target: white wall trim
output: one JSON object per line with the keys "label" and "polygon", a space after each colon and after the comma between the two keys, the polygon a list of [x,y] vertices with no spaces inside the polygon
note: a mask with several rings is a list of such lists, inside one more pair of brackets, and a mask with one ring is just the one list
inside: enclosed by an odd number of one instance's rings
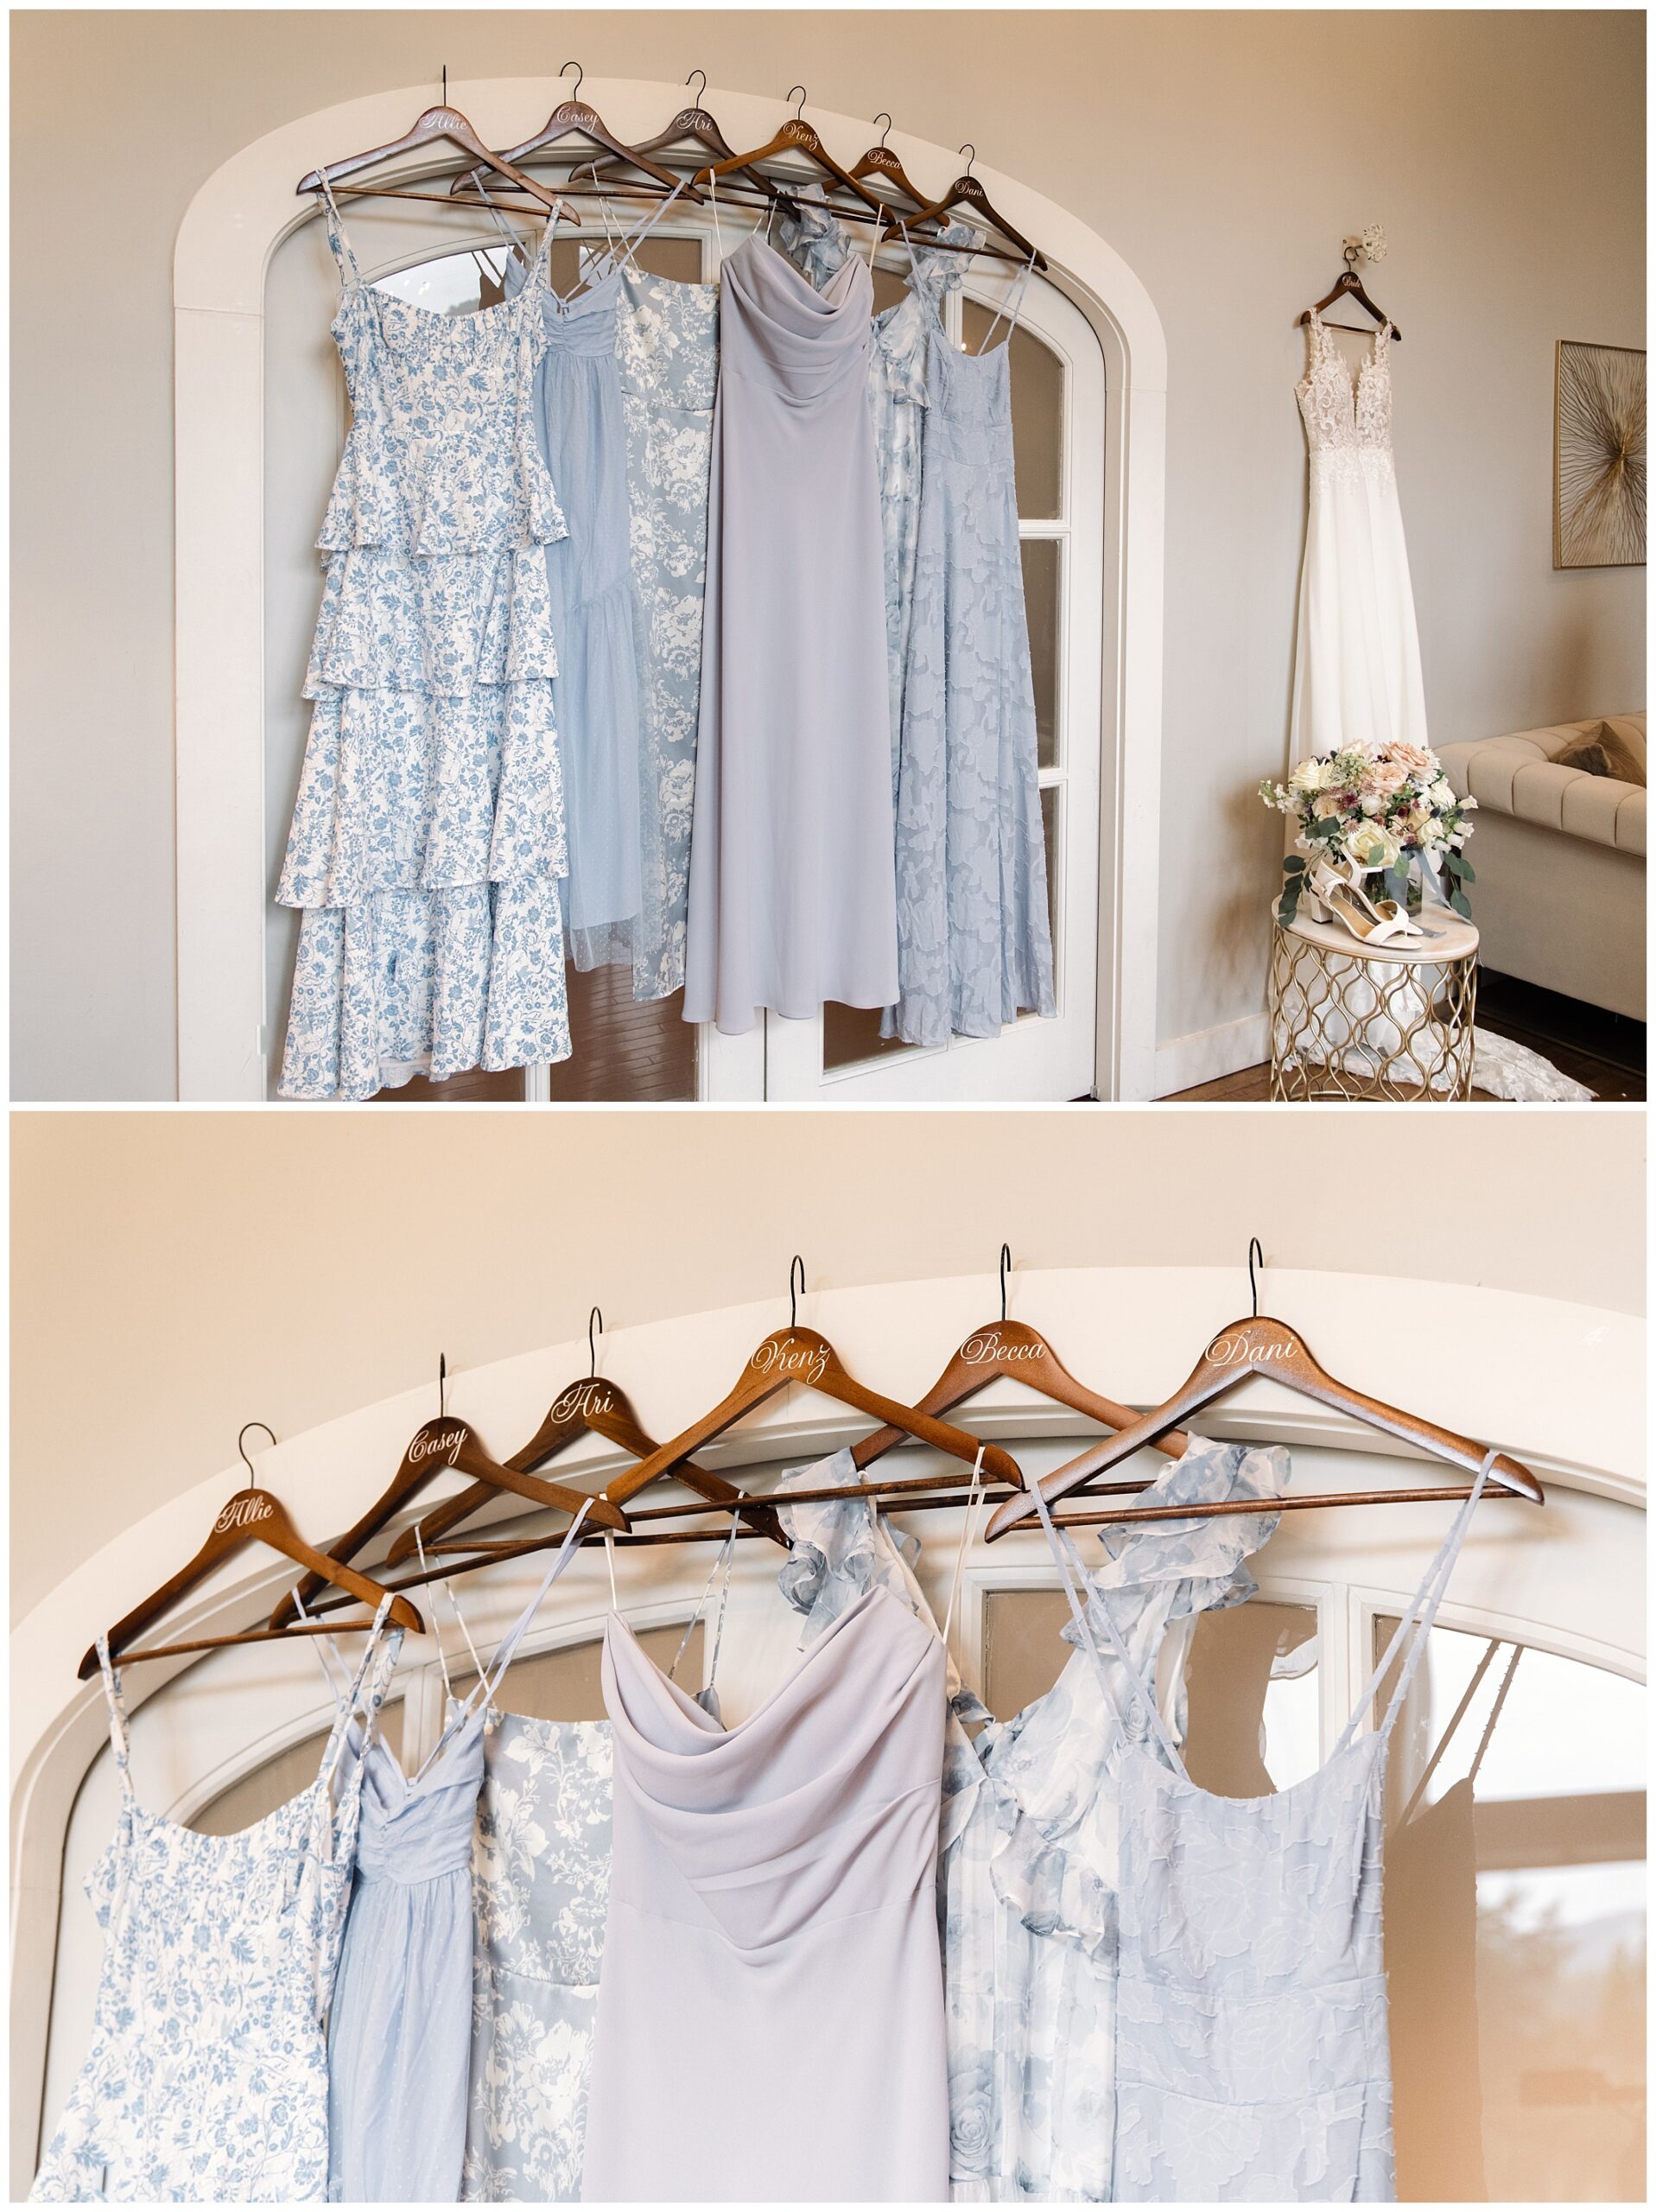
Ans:
{"label": "white wall trim", "polygon": [[[1514,1293],[1330,1272],[1272,1270],[1267,1304],[1309,1330],[1319,1358],[1348,1380],[1517,1452],[1564,1492],[1547,1545],[1514,1521],[1483,1568],[1461,1577],[1459,1599],[1545,1622],[1559,1574],[1591,1569],[1596,1542],[1610,1501],[1644,1506],[1643,1322],[1630,1315]],[[16,1626],[10,1637],[14,2113],[39,2110],[66,1834],[76,1793],[105,1738],[102,1688],[75,1681],[79,1659],[95,1633],[187,1557],[242,1471],[234,1461],[111,1538]],[[1011,1280],[1010,1313],[1046,1332],[1075,1370],[1135,1407],[1157,1403],[1182,1382],[1208,1336],[1237,1317],[1237,1269],[1155,1268],[1018,1271]],[[912,1401],[968,1332],[997,1309],[994,1277],[970,1276],[812,1293],[800,1318],[824,1331],[860,1377]],[[787,1311],[780,1298],[610,1332],[601,1367],[625,1384],[647,1428],[666,1438],[700,1413]],[[307,1531],[327,1534],[388,1477],[414,1428],[435,1409],[427,1388],[358,1409],[261,1453],[257,1470]],[[452,1377],[449,1402],[499,1452],[530,1433],[556,1390],[587,1369],[585,1340],[556,1344]],[[1202,1421],[1203,1432],[1365,1455],[1410,1456],[1392,1441],[1269,1383],[1252,1382]],[[834,1402],[791,1390],[701,1457],[726,1468],[816,1456],[851,1440],[867,1424]],[[179,1628],[244,1623],[284,1584],[282,1566],[251,1549],[174,1615]],[[1376,1592],[1411,1587],[1412,1551],[1438,1524],[1431,1508],[1398,1507],[1362,1523],[1365,1580]],[[1028,1439],[1031,1459],[1089,1425],[1006,1382],[968,1416],[979,1433]],[[680,1604],[690,1548],[619,1555],[627,1610]],[[301,1713],[321,1709],[320,1677],[304,1650],[262,1645],[248,1679],[257,1684],[291,1668]],[[559,1471],[583,1486],[626,1461],[596,1440],[568,1453]],[[1039,1534],[998,1546],[980,1585],[1015,1565],[1031,1580]],[[136,1713],[172,1679],[166,1664],[135,1669],[127,1684]],[[1286,1516],[1301,1531],[1321,1516]]]}
{"label": "white wall trim", "polygon": [[[263,934],[270,892],[264,856],[263,666],[264,284],[270,255],[313,211],[293,191],[299,175],[347,149],[392,139],[428,99],[428,86],[378,92],[297,118],[244,148],[201,186],[181,223],[174,257],[179,1096],[187,1101],[262,1100],[261,1032],[276,1013],[265,1003]],[[1043,242],[1056,283],[1094,322],[1107,359],[1106,713],[1114,712],[1117,788],[1103,796],[1109,908],[1101,915],[1101,942],[1117,959],[1114,1033],[1098,1039],[1100,1095],[1145,1099],[1154,1094],[1160,781],[1166,349],[1159,317],[1139,278],[1107,243],[1051,200],[980,164],[984,188],[1018,227]],[[454,83],[449,96],[495,143],[514,143],[536,128],[566,88],[555,79],[527,76]],[[682,87],[645,80],[589,79],[584,92],[624,139],[645,136],[682,102]],[[778,120],[776,101],[713,87],[707,95],[736,143],[761,143]],[[888,142],[918,181],[942,187],[959,168],[956,151],[896,132]],[[866,120],[814,111],[813,120],[831,147],[861,147],[875,135]]]}
{"label": "white wall trim", "polygon": [[1187,1033],[1158,1045],[1155,1052],[1153,1096],[1158,1099],[1263,1063],[1269,1056],[1268,1015],[1262,1010],[1203,1030]]}

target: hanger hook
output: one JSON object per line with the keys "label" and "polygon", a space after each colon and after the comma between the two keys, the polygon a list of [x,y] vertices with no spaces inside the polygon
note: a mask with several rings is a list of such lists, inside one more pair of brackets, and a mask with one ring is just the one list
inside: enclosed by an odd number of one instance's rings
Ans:
{"label": "hanger hook", "polygon": [[581,86],[584,80],[584,67],[577,61],[571,61],[562,65],[558,73],[561,79],[565,75],[569,68],[574,67],[577,72],[576,82],[571,98],[578,102]]}
{"label": "hanger hook", "polygon": [[441,67],[441,104],[444,106],[447,106],[447,72],[446,64]]}
{"label": "hanger hook", "polygon": [[446,1417],[446,1387],[447,1368],[446,1353],[441,1353],[439,1375],[440,1420]]}
{"label": "hanger hook", "polygon": [[795,111],[795,119],[800,119],[803,116],[803,110],[807,96],[807,88],[803,85],[796,85],[790,87],[786,98],[790,101],[796,92],[799,95],[799,106]]}
{"label": "hanger hook", "polygon": [[[790,1267],[790,1329],[796,1325],[796,1296],[804,1294],[806,1285],[804,1264],[802,1256],[795,1254]],[[797,1274],[797,1292],[795,1287],[796,1271]]]}
{"label": "hanger hook", "polygon": [[700,78],[701,81],[695,97],[695,104],[699,106],[706,91],[707,81],[707,73],[700,69],[694,69],[684,81],[687,86],[690,84],[693,79]]}
{"label": "hanger hook", "polygon": [[1262,1246],[1258,1237],[1250,1237],[1247,1260],[1252,1301],[1253,1319],[1259,1319],[1259,1292],[1255,1268],[1255,1256],[1257,1253],[1259,1267],[1262,1269],[1266,1262]]}
{"label": "hanger hook", "polygon": [[885,111],[881,111],[873,118],[874,124],[884,122],[885,128],[878,143],[883,148],[885,144],[892,122],[891,115]]}
{"label": "hanger hook", "polygon": [[588,1328],[589,1344],[589,1379],[596,1379],[596,1338],[605,1332],[601,1308],[595,1305],[590,1310]]}
{"label": "hanger hook", "polygon": [[1007,1281],[1012,1262],[1010,1245],[1004,1242],[1000,1250],[999,1272],[1001,1308],[1001,1320],[1004,1325],[1007,1319]]}
{"label": "hanger hook", "polygon": [[970,142],[966,142],[958,149],[961,154],[968,156],[965,175],[970,177],[975,159],[975,146]]}
{"label": "hanger hook", "polygon": [[257,1480],[254,1469],[244,1448],[244,1440],[250,1428],[262,1428],[270,1438],[272,1447],[276,1445],[277,1440],[274,1432],[269,1425],[260,1421],[252,1421],[244,1424],[238,1434],[237,1449],[248,1470],[250,1477]]}

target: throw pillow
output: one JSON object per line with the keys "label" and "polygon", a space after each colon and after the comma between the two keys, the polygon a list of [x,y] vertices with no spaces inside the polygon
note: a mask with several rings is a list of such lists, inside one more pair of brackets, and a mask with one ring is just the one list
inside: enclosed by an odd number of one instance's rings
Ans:
{"label": "throw pillow", "polygon": [[1575,740],[1554,759],[1556,765],[1599,777],[1619,779],[1644,789],[1646,784],[1646,763],[1607,721],[1602,721]]}

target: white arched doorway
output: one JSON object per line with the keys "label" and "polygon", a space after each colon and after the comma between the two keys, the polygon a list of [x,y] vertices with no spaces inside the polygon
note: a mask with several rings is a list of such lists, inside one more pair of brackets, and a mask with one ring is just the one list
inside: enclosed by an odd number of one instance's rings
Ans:
{"label": "white arched doorway", "polygon": [[[202,186],[181,226],[175,264],[179,1095],[187,1100],[263,1099],[280,1006],[273,1003],[268,963],[270,795],[266,753],[267,405],[267,276],[278,246],[314,212],[293,192],[295,178],[340,150],[395,138],[425,98],[408,88],[347,102],[293,122],[243,149]],[[979,170],[992,199],[1050,258],[1055,347],[1071,343],[1064,315],[1095,341],[1104,388],[1097,410],[1097,488],[1075,505],[1072,575],[1083,609],[1084,671],[1067,686],[1068,747],[1044,779],[1062,839],[1061,895],[1086,912],[1088,945],[1063,988],[1071,1018],[1086,994],[1086,1060],[1076,1084],[1074,1052],[1046,1067],[1038,1042],[1018,1046],[1025,1061],[1020,1090],[968,1065],[938,1096],[1152,1096],[1158,846],[1165,352],[1159,321],[1142,285],[1110,245],[1062,208],[1006,175]],[[562,91],[555,79],[525,77],[454,84],[452,99],[495,143],[514,143],[536,126]],[[895,1080],[926,1096],[924,1073],[841,1073],[816,1034],[777,1059],[777,1080],[792,1095],[885,1094]],[[682,88],[637,79],[593,80],[585,92],[622,137],[645,137],[680,104]],[[775,125],[774,102],[714,90],[707,94],[736,143],[762,143]],[[960,166],[954,150],[898,135],[889,142],[917,180],[942,186]],[[872,143],[872,124],[826,111],[812,118],[830,145]],[[723,1076],[702,1083],[701,1096],[720,1095]]]}
{"label": "white arched doorway", "polygon": [[[1492,1507],[1472,1532],[1441,1618],[1446,1635],[1505,1639],[1609,1682],[1643,1680],[1644,1628],[1640,1325],[1629,1317],[1558,1301],[1451,1287],[1284,1270],[1272,1274],[1272,1305],[1306,1325],[1329,1369],[1519,1452],[1548,1485],[1547,1508]],[[120,1534],[13,1630],[13,2183],[27,2186],[35,2125],[84,2050],[100,1943],[79,1880],[109,1833],[115,1804],[100,1686],[77,1684],[74,1669],[92,1635],[187,1557],[241,1471],[226,1470]],[[1289,1516],[1256,1563],[1261,1604],[1298,1617],[1316,1643],[1315,1674],[1285,1685],[1291,1754],[1313,1762],[1332,1745],[1367,1669],[1378,1624],[1405,1603],[1444,1528],[1444,1509],[1420,1504]],[[186,1820],[322,1727],[332,1704],[310,1649],[264,1645],[131,1670],[135,1783],[149,1808]],[[1080,1371],[1133,1404],[1156,1403],[1185,1373],[1203,1333],[1234,1318],[1234,1271],[1167,1268],[1019,1272],[1013,1282],[1012,1315],[1043,1330]],[[913,1397],[993,1304],[993,1281],[968,1277],[815,1294],[801,1312],[871,1386]],[[606,1337],[602,1369],[624,1383],[652,1433],[669,1435],[697,1414],[787,1309],[768,1303],[682,1317]],[[378,1483],[433,1406],[425,1390],[365,1408],[258,1456],[257,1470],[307,1529],[330,1529]],[[1295,1488],[1370,1488],[1399,1479],[1395,1447],[1345,1418],[1253,1382],[1202,1423],[1207,1433],[1287,1444],[1296,1455]],[[588,1370],[585,1341],[557,1345],[455,1377],[449,1400],[498,1450],[531,1432],[556,1392]],[[1048,1601],[1056,1579],[1039,1531],[976,1548],[966,1560],[957,1650],[966,1671],[993,1674],[997,1613],[1028,1595]],[[702,1455],[708,1465],[753,1471],[808,1461],[850,1440],[866,1423],[834,1403],[794,1390]],[[770,1546],[743,1545],[719,1682],[733,1719],[763,1681],[787,1624]],[[965,1418],[1037,1474],[1069,1454],[1084,1422],[1005,1381]],[[707,1576],[705,1547],[620,1554],[620,1603],[640,1627],[687,1619]],[[594,1637],[609,1601],[600,1554],[590,1554],[560,1583],[526,1647],[530,1659]],[[244,1624],[285,1585],[268,1557],[246,1553],[179,1616],[180,1633]],[[480,1647],[521,1605],[539,1571],[533,1561],[493,1570],[466,1586],[466,1617]],[[915,1516],[923,1581],[942,1618],[961,1524],[957,1516]],[[398,1680],[407,1730],[429,1725],[435,1651],[409,1645]],[[577,1486],[595,1488],[624,1457],[589,1443],[559,1463]]]}

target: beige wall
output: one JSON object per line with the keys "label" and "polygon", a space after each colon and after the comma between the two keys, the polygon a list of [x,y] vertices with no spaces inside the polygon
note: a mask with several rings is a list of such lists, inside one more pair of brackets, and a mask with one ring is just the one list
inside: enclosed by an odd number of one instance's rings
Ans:
{"label": "beige wall", "polygon": [[[13,1599],[20,1613],[125,1525],[225,1465],[242,1423],[258,1417],[283,1436],[431,1379],[441,1349],[456,1371],[581,1335],[594,1300],[616,1328],[773,1295],[782,1315],[790,1254],[803,1254],[813,1289],[982,1272],[988,1283],[1004,1237],[1022,1266],[1234,1265],[1242,1311],[1247,1237],[1259,1234],[1270,1264],[1466,1282],[1641,1311],[1644,1114],[1599,1109],[1294,1115],[1231,1109],[1031,1114],[717,1112],[325,1116],[198,1112],[13,1116]],[[708,1403],[732,1378],[708,1376]]]}
{"label": "beige wall", "polygon": [[1552,346],[1558,336],[1643,343],[1643,21],[1641,13],[846,13],[792,9],[752,13],[29,11],[13,16],[15,288],[15,1094],[27,1098],[173,1096],[169,254],[182,211],[203,180],[239,146],[297,114],[389,86],[549,69],[576,54],[591,73],[681,78],[701,66],[715,86],[778,95],[800,79],[823,108],[892,111],[903,129],[980,155],[1074,209],[1127,257],[1158,303],[1170,346],[1164,799],[1159,1029],[1171,1040],[1257,1011],[1264,972],[1258,912],[1278,834],[1250,792],[1283,760],[1304,493],[1303,447],[1291,389],[1303,358],[1292,317],[1328,284],[1346,230],[1380,219],[1393,245],[1374,289],[1402,324],[1396,431],[1433,728],[1443,741],[1644,704],[1641,571],[1554,575],[1549,563]]}

